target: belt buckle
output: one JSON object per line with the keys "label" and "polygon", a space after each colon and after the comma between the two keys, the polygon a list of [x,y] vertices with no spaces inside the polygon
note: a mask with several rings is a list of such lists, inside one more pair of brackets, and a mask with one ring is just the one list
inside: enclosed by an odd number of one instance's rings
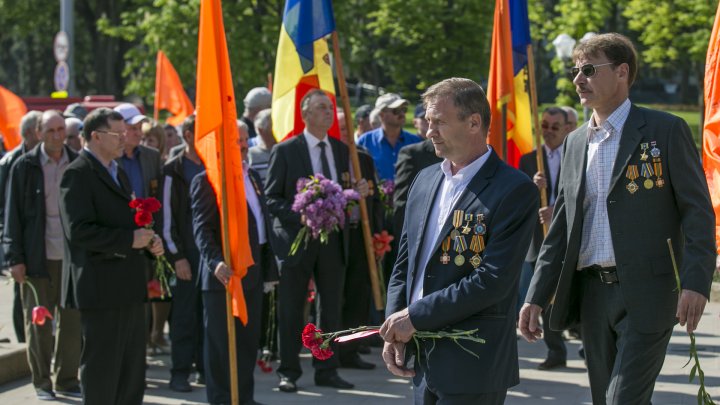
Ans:
{"label": "belt buckle", "polygon": [[597,271],[600,277],[601,282],[605,284],[614,284],[615,282],[614,280],[610,280],[606,279],[606,276],[609,276],[613,273],[611,272],[606,271],[602,270],[598,270],[600,271]]}

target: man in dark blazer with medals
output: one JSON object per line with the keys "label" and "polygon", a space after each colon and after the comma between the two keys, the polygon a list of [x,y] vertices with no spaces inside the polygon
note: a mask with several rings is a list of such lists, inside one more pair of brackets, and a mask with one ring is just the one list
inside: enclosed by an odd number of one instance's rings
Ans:
{"label": "man in dark blazer with medals", "polygon": [[[191,200],[194,236],[200,253],[200,279],[204,308],[204,336],[203,343],[207,399],[210,404],[229,404],[231,400],[226,311],[226,286],[233,271],[225,262],[222,246],[220,216],[216,196],[205,171],[194,177],[191,186]],[[269,220],[259,175],[243,162],[243,174],[247,204],[249,242],[254,263],[242,279],[242,286],[247,308],[248,322],[244,326],[239,319],[235,318],[238,389],[240,404],[245,405],[254,404],[254,382],[253,373],[260,341],[263,283],[277,281],[277,267],[268,238]],[[248,127],[240,120],[239,131],[239,152],[246,160],[248,148]]]}
{"label": "man in dark blazer with medals", "polygon": [[65,237],[61,301],[67,307],[80,309],[83,343],[81,358],[81,382],[84,404],[141,404],[145,386],[145,346],[146,328],[143,305],[147,299],[147,281],[145,271],[150,254],[158,256],[164,252],[161,240],[154,232],[136,225],[133,210],[129,207],[131,192],[126,175],[114,160],[122,153],[125,136],[125,126],[121,114],[101,107],[89,114],[84,121],[83,135],[87,145],[64,172],[60,187],[60,213]]}
{"label": "man in dark blazer with medals", "polygon": [[[312,90],[305,95],[301,102],[302,117],[306,127],[303,133],[275,146],[271,153],[265,189],[272,225],[270,236],[276,249],[275,253],[280,261],[279,306],[280,366],[277,373],[280,378],[279,389],[284,392],[295,392],[298,388],[296,382],[302,374],[299,358],[303,325],[303,310],[307,294],[308,281],[313,277],[320,297],[320,308],[318,312],[321,329],[329,331],[340,330],[341,324],[342,292],[344,282],[348,243],[347,229],[331,234],[327,244],[321,244],[319,240],[310,240],[306,245],[302,245],[294,255],[289,255],[290,246],[303,225],[301,215],[291,210],[296,192],[297,180],[319,173],[346,188],[350,186],[348,147],[341,142],[326,135],[334,120],[334,108],[328,96],[320,90]],[[338,358],[334,356],[327,360],[321,361],[313,359],[316,385],[347,389],[354,386],[338,376]]]}
{"label": "man in dark blazer with medals", "polygon": [[[575,67],[570,70],[582,105],[593,109],[591,120],[569,135],[565,142],[559,192],[552,224],[539,255],[533,279],[520,316],[519,326],[526,339],[534,342],[542,333],[536,322],[540,313],[555,297],[549,327],[558,331],[580,321],[594,404],[650,403],[655,381],[661,369],[674,325],[679,321],[690,332],[696,328],[708,298],[715,259],[714,215],[705,178],[689,128],[683,120],[670,114],[638,107],[629,102],[629,89],[637,75],[637,54],[631,41],[622,35],[611,33],[596,36],[580,44],[574,52]],[[678,264],[682,293],[677,293],[672,252]]]}
{"label": "man in dark blazer with medals", "polygon": [[[537,149],[521,156],[518,169],[530,177],[539,189],[545,188],[547,197],[547,206],[540,207],[532,240],[526,256],[520,283],[519,309],[525,297],[541,245],[544,239],[543,224],[550,224],[557,195],[559,174],[561,169],[562,151],[562,143],[569,132],[568,113],[560,107],[549,107],[542,114],[541,128],[544,141],[542,148],[544,168],[543,172],[538,171],[537,158]],[[547,358],[537,366],[539,370],[547,370],[566,366],[567,352],[561,331],[554,331],[546,329],[543,339],[548,349]],[[549,310],[543,313],[543,324],[549,325]]]}
{"label": "man in dark blazer with medals", "polygon": [[[421,396],[425,404],[444,403],[503,404],[508,388],[519,383],[518,359],[515,320],[519,275],[535,222],[538,208],[538,192],[536,186],[524,175],[504,163],[486,143],[490,117],[490,108],[484,90],[470,79],[451,78],[431,86],[423,95],[429,127],[428,135],[443,163],[428,167],[419,173],[409,191],[398,257],[389,285],[386,314],[388,318],[379,330],[385,341],[383,358],[389,370],[397,376],[415,376],[414,385],[420,388],[422,376],[426,386]],[[413,371],[405,365],[405,351],[416,346],[411,340],[415,331],[445,331],[478,329],[477,335],[487,343],[461,342],[462,347],[450,339],[421,340]]]}

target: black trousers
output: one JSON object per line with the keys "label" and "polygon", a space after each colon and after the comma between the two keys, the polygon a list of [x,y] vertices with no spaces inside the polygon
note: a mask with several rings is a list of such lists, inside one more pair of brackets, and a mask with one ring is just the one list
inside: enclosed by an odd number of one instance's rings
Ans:
{"label": "black trousers", "polygon": [[[303,259],[295,266],[282,265],[279,286],[279,311],[280,351],[281,363],[278,374],[294,381],[300,378],[302,372],[299,355],[302,346],[301,334],[304,327],[303,310],[306,302],[308,281],[313,277],[318,291],[320,306],[318,313],[319,323],[318,327],[327,332],[341,329],[342,292],[344,284],[345,270],[342,258],[342,248],[340,236],[335,233],[330,236],[328,244],[322,244],[317,240],[309,241]],[[336,355],[327,360],[321,361],[313,358],[313,365],[316,370],[316,375],[335,373],[339,363]],[[337,346],[332,344],[332,349],[336,352]]]}
{"label": "black trousers", "polygon": [[120,309],[93,309],[81,310],[81,316],[83,343],[80,374],[84,405],[142,405],[145,385],[145,347],[146,337],[144,305],[140,303]]}
{"label": "black trousers", "polygon": [[[230,381],[226,311],[226,291],[203,291],[204,317],[205,334],[204,339],[204,352],[207,401],[213,403],[231,403]],[[262,285],[251,289],[244,289],[245,297],[248,313],[248,324],[244,326],[239,319],[235,318],[236,345],[239,397],[241,404],[253,401],[254,389],[254,381],[253,374],[256,362],[260,336],[260,317],[262,308]]]}
{"label": "black trousers", "polygon": [[588,369],[593,405],[650,404],[656,378],[660,373],[672,332],[672,328],[655,333],[641,333],[633,328],[628,318],[619,284],[606,285],[597,279],[586,276],[583,282],[583,294],[581,306],[581,328]]}
{"label": "black trousers", "polygon": [[551,330],[549,326],[550,324],[550,315],[552,311],[552,305],[550,305],[547,311],[543,311],[541,315],[543,324],[543,339],[548,349],[547,359],[550,360],[567,361],[567,349],[562,335],[562,331]]}
{"label": "black trousers", "polygon": [[202,301],[197,283],[198,257],[193,257],[188,259],[194,274],[191,280],[178,280],[175,286],[171,287],[172,297],[172,306],[170,320],[170,338],[172,346],[171,357],[172,361],[171,376],[176,378],[187,379],[195,362],[198,372],[203,372],[202,342],[203,338],[202,315]]}
{"label": "black trousers", "polygon": [[20,289],[20,284],[14,281],[14,294],[12,312],[13,325],[18,343],[25,343],[26,339],[25,333],[24,318],[21,296]]}
{"label": "black trousers", "polygon": [[[361,227],[354,227],[349,230],[349,255],[344,286],[344,297],[342,309],[342,329],[366,325],[369,321],[369,310],[371,294],[370,280],[368,270],[368,263]],[[349,359],[356,354],[360,340],[350,341],[338,346],[341,359]]]}

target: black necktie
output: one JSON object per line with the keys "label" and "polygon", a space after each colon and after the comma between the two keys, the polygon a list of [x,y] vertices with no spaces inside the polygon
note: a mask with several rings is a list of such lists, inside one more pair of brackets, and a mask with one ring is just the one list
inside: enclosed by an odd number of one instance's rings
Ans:
{"label": "black necktie", "polygon": [[328,145],[323,141],[322,141],[317,145],[320,147],[321,151],[321,156],[322,174],[328,179],[332,180],[332,178],[328,160],[326,155],[325,152],[325,147]]}

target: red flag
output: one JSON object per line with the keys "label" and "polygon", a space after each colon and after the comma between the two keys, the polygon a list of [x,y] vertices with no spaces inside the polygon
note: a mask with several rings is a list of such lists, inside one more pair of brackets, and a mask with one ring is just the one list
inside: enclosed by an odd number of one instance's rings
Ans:
{"label": "red flag", "polygon": [[227,225],[228,245],[224,246],[225,258],[229,257],[233,275],[227,287],[233,298],[232,303],[233,315],[239,317],[243,323],[247,325],[248,315],[241,282],[253,262],[249,241],[247,209],[242,168],[242,158],[238,142],[237,113],[220,0],[202,0],[201,4],[198,48],[195,146],[206,167],[209,180],[216,192],[218,207],[226,207],[220,210],[223,223]]}
{"label": "red flag", "polygon": [[166,109],[174,115],[166,120],[169,124],[176,126],[180,125],[184,119],[193,113],[193,107],[183,87],[177,72],[162,50],[157,53],[156,70],[155,96],[154,111],[154,118],[157,122],[160,109]]}
{"label": "red flag", "polygon": [[27,112],[27,108],[22,99],[4,87],[0,86],[0,133],[2,133],[5,149],[9,151],[14,148],[22,142],[20,131],[20,123],[22,118]]}
{"label": "red flag", "polygon": [[[719,4],[707,51],[704,90],[704,99],[705,107],[703,137],[703,164],[716,217],[716,240],[720,242],[720,6]],[[720,247],[717,251],[720,255]]]}

